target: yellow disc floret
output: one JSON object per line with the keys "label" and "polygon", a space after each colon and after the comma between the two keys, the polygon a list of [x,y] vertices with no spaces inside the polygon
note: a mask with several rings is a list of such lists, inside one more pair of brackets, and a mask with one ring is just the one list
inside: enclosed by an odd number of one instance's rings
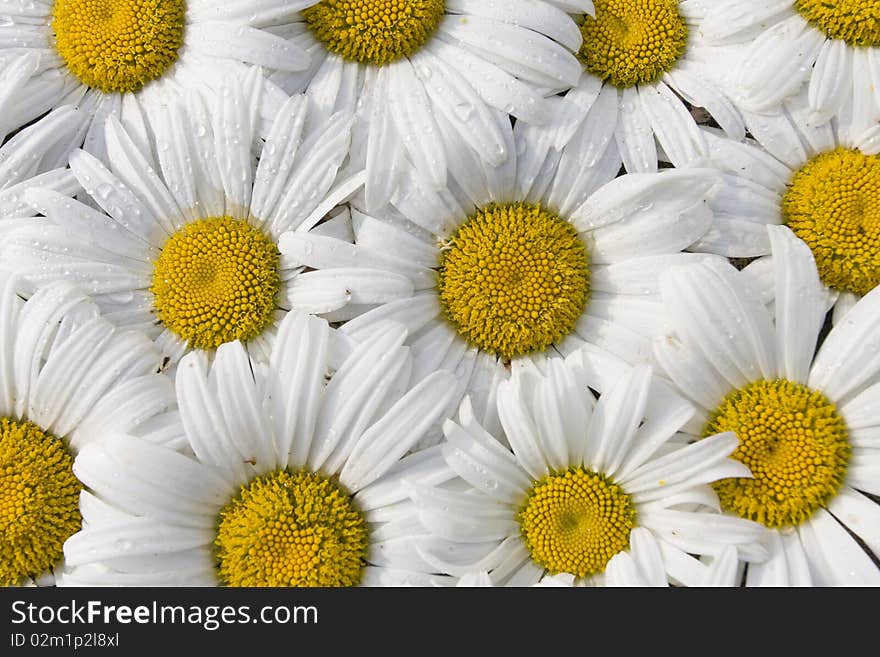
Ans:
{"label": "yellow disc floret", "polygon": [[782,214],[785,222],[812,250],[821,279],[828,286],[838,290],[864,295],[880,283],[880,156],[867,156],[856,150],[841,147],[815,157],[796,172],[782,200]]}
{"label": "yellow disc floret", "polygon": [[665,72],[670,71],[687,48],[688,30],[679,10],[678,0],[594,0],[595,17],[586,15],[581,26],[583,41],[579,56],[585,68],[590,72],[615,86],[623,88],[656,82]]}
{"label": "yellow disc floret", "polygon": [[154,265],[152,290],[156,314],[165,326],[187,341],[192,348],[211,350],[229,341],[254,339],[272,321],[275,308],[275,296],[280,287],[279,252],[273,241],[245,221],[223,216],[203,219],[185,226],[168,239]]}
{"label": "yellow disc floret", "polygon": [[539,206],[518,203],[507,205],[490,205],[476,211],[457,229],[441,252],[438,289],[444,314],[468,343],[507,359],[545,349],[571,332],[585,308],[589,293],[589,267],[586,247],[571,224]]}
{"label": "yellow disc floret", "polygon": [[65,541],[82,527],[78,503],[82,486],[73,473],[73,460],[62,442],[31,422],[21,422],[5,417],[0,419],[0,586],[12,586],[21,584],[28,578],[35,578],[53,567],[62,557],[62,548]]}
{"label": "yellow disc floret", "polygon": [[707,436],[731,430],[739,437],[740,445],[731,456],[749,467],[754,478],[735,478],[720,480],[713,485],[724,508],[743,517],[773,528],[799,525],[835,496],[843,482],[850,456],[847,427],[833,404],[821,393],[798,383],[780,379],[771,381],[759,380],[729,394],[711,416],[702,435]]}
{"label": "yellow disc floret", "polygon": [[147,83],[160,77],[176,60],[184,38],[185,0],[54,0],[52,21],[57,51],[71,72],[85,84],[107,93],[137,91]]}
{"label": "yellow disc floret", "polygon": [[832,39],[842,40],[851,46],[872,47],[880,46],[880,0],[795,0],[794,5],[797,11],[811,24]]}
{"label": "yellow disc floret", "polygon": [[562,472],[551,473],[534,484],[520,508],[518,514],[522,536],[533,560],[552,574],[569,573],[581,578],[603,572],[608,561],[616,554],[628,548],[630,534],[636,523],[635,507],[629,495],[619,486],[603,475],[577,466]]}
{"label": "yellow disc floret", "polygon": [[444,0],[324,0],[302,12],[314,36],[330,51],[349,61],[381,66],[415,54],[435,32],[445,12]]}
{"label": "yellow disc floret", "polygon": [[360,581],[368,546],[368,526],[362,512],[356,508],[351,497],[339,483],[323,475],[305,471],[293,473],[282,470],[258,478],[243,486],[238,494],[221,512],[215,547],[220,580],[228,586],[289,586],[336,587],[357,585]]}

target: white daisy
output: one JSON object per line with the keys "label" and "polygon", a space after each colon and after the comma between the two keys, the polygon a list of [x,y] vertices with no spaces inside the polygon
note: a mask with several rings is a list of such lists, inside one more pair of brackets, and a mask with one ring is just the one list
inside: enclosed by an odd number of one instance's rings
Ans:
{"label": "white daisy", "polygon": [[880,555],[880,506],[866,495],[880,495],[880,451],[876,437],[880,428],[880,290],[871,291],[832,329],[816,353],[817,340],[826,316],[827,298],[809,249],[785,227],[768,226],[772,247],[775,278],[775,321],[746,276],[715,261],[671,269],[661,275],[660,286],[669,309],[671,330],[655,342],[656,359],[681,391],[698,406],[698,413],[685,430],[696,438],[722,431],[734,431],[742,441],[734,456],[750,468],[754,478],[721,481],[714,484],[724,510],[760,522],[772,530],[768,540],[770,559],[762,564],[747,564],[746,585],[880,585],[879,567],[850,534],[857,536],[874,555]]}
{"label": "white daisy", "polygon": [[[287,310],[301,301],[295,279],[300,271],[276,250],[279,234],[290,229],[309,230],[364,182],[361,175],[339,181],[337,173],[349,150],[351,116],[342,111],[326,119],[314,120],[303,97],[290,98],[283,106],[265,143],[255,135],[262,78],[254,68],[243,81],[232,76],[221,88],[211,112],[206,110],[198,94],[150,113],[148,122],[158,137],[144,147],[143,134],[109,117],[106,132],[110,169],[89,153],[77,150],[70,158],[71,171],[100,211],[51,189],[30,189],[23,195],[45,218],[18,219],[0,248],[2,265],[20,274],[25,296],[49,280],[70,279],[92,295],[111,321],[147,332],[175,362],[188,348],[211,350],[225,342],[241,338],[258,354],[268,355],[275,325]],[[329,285],[345,300],[372,302],[392,300],[412,292],[412,284],[402,276],[353,277],[343,270]],[[320,228],[325,231],[346,230],[346,214]]]}
{"label": "white daisy", "polygon": [[[694,248],[733,257],[754,257],[768,254],[771,247],[765,225],[784,223],[809,245],[816,260],[821,280],[836,294],[835,318],[839,318],[863,295],[880,283],[880,128],[855,139],[850,126],[838,120],[817,127],[809,125],[806,92],[786,100],[782,112],[764,115],[750,128],[762,146],[731,142],[721,134],[705,131],[711,152],[710,160],[724,175],[724,183],[712,202],[715,219],[712,229]],[[772,285],[772,268],[769,263],[759,261],[748,268]]]}
{"label": "white daisy", "polygon": [[880,99],[877,95],[880,78],[880,7],[875,0],[718,0],[700,0],[698,9],[704,16],[701,26],[703,38],[710,43],[742,44],[742,55],[732,66],[730,90],[744,109],[755,112],[775,111],[785,99],[801,91],[808,94],[807,110],[811,121],[816,126],[836,115],[866,128],[880,117]]}
{"label": "white daisy", "polygon": [[[255,5],[231,0],[55,0],[51,2],[4,2],[0,7],[0,138],[63,104],[77,103],[92,124],[85,136],[85,149],[104,159],[104,125],[109,115],[125,114],[136,121],[146,106],[184,95],[185,89],[203,85],[217,88],[225,77],[255,64],[274,70],[297,71],[308,68],[309,56],[295,44],[263,28],[280,23],[311,2],[302,1],[264,0]],[[283,102],[284,96],[273,84],[263,88],[267,104]]]}
{"label": "white daisy", "polygon": [[331,347],[329,325],[318,317],[292,312],[282,321],[270,360],[265,366],[251,360],[239,341],[222,345],[212,363],[199,351],[185,356],[177,372],[176,387],[181,421],[175,430],[186,437],[186,453],[120,434],[89,446],[79,453],[73,469],[93,494],[83,506],[83,530],[65,542],[66,573],[62,585],[119,585],[348,586],[358,584],[430,584],[427,576],[394,568],[383,553],[411,540],[410,523],[398,521],[409,505],[401,480],[437,470],[433,462],[441,460],[436,450],[403,457],[447,404],[453,381],[449,372],[437,372],[413,387],[407,386],[412,365],[403,327],[388,322],[380,338],[353,351],[327,379]]}
{"label": "white daisy", "polygon": [[137,332],[121,332],[100,316],[94,304],[67,282],[49,285],[25,303],[16,295],[14,281],[4,276],[0,282],[0,586],[52,585],[61,562],[63,542],[82,527],[78,499],[83,486],[73,471],[73,454],[114,429],[136,433],[151,432],[161,441],[160,427],[169,419],[168,409],[174,405],[170,379],[157,373],[162,357],[149,340]]}
{"label": "white daisy", "polygon": [[[281,237],[280,250],[292,262],[317,270],[299,292],[316,303],[311,309],[333,320],[349,320],[340,332],[356,342],[370,339],[378,322],[391,318],[408,326],[418,372],[427,373],[439,366],[459,372],[461,393],[470,392],[481,419],[488,422],[495,381],[507,376],[509,359],[567,352],[584,342],[600,345],[633,362],[651,359],[650,339],[663,312],[656,286],[657,273],[670,264],[701,256],[680,253],[708,230],[712,221],[707,203],[720,177],[701,168],[615,177],[621,165],[616,153],[608,148],[594,166],[583,166],[585,156],[573,142],[554,156],[539,135],[527,129],[517,133],[517,144],[506,114],[495,113],[496,126],[509,144],[511,158],[500,169],[486,165],[466,142],[448,135],[455,149],[448,189],[437,193],[413,174],[383,212],[369,215],[353,209],[354,245],[338,238],[292,231]],[[338,272],[384,270],[412,281],[413,294],[386,304],[347,303],[324,284]]]}
{"label": "white daisy", "polygon": [[581,68],[574,54],[581,45],[581,35],[566,11],[591,12],[591,0],[521,0],[498,2],[475,0],[324,0],[298,14],[293,23],[276,30],[311,56],[310,70],[300,74],[277,72],[269,77],[289,93],[307,92],[319,111],[326,114],[345,109],[357,112],[352,149],[353,165],[367,171],[366,206],[373,210],[387,204],[404,170],[414,169],[426,187],[437,191],[446,187],[447,167],[454,164],[456,153],[446,134],[453,132],[475,145],[485,163],[498,167],[512,152],[494,122],[495,110],[533,124],[549,120],[551,103],[545,97],[576,84]]}
{"label": "white daisy", "polygon": [[[437,486],[410,480],[411,495],[429,535],[418,540],[419,555],[439,572],[455,576],[487,570],[494,585],[534,585],[546,575],[575,575],[577,584],[700,584],[706,568],[691,555],[718,555],[728,544],[736,547],[741,557],[749,561],[767,556],[759,543],[765,530],[757,523],[712,512],[719,501],[708,484],[727,477],[749,477],[748,468],[728,457],[738,447],[737,437],[727,432],[687,445],[675,434],[693,416],[694,408],[642,365],[632,368],[605,352],[588,346],[561,360],[547,361],[544,375],[524,368],[499,387],[497,403],[504,434],[493,436],[477,421],[467,400],[461,406],[458,422],[446,420],[441,454],[459,479]],[[613,561],[611,583],[606,567]],[[600,390],[598,402],[590,388]]]}
{"label": "white daisy", "polygon": [[717,56],[704,40],[699,27],[699,6],[692,0],[594,0],[595,16],[575,15],[583,36],[583,44],[578,55],[584,69],[578,83],[559,105],[554,123],[555,133],[547,136],[555,149],[572,138],[585,153],[584,164],[593,164],[609,144],[618,154],[628,172],[657,171],[659,158],[680,167],[701,160],[707,152],[707,144],[691,112],[683,101],[704,109],[733,139],[740,140],[746,135],[743,119],[713,73]]}

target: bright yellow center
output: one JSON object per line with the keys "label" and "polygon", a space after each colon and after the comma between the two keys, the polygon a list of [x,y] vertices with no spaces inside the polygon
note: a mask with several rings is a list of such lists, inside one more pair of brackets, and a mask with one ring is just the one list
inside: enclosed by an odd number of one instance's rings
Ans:
{"label": "bright yellow center", "polygon": [[794,6],[807,21],[832,39],[842,40],[852,46],[873,47],[880,46],[880,0],[795,0]]}
{"label": "bright yellow center", "polygon": [[55,33],[57,51],[73,74],[85,84],[107,93],[118,92],[135,92],[149,82],[158,78],[177,60],[179,50],[183,43],[185,16],[185,0],[54,0],[52,27]]}
{"label": "bright yellow center", "polygon": [[330,51],[349,61],[381,66],[415,54],[434,33],[445,13],[444,0],[324,0],[302,12],[314,36]]}
{"label": "bright yellow center", "polygon": [[73,473],[73,459],[61,441],[30,422],[20,422],[5,417],[0,419],[0,587],[20,585],[29,577],[34,578],[52,568],[62,557],[62,546],[67,539],[81,528],[81,517],[78,504],[82,486]]}
{"label": "bright yellow center", "polygon": [[262,587],[294,586],[327,587],[356,586],[360,581],[368,546],[368,527],[362,512],[357,509],[347,491],[337,482],[320,474],[304,471],[294,473],[279,471],[258,478],[243,486],[237,496],[221,510],[215,547],[220,579],[227,586]]}
{"label": "bright yellow center", "polygon": [[549,474],[534,484],[517,513],[523,538],[534,561],[551,573],[570,573],[580,578],[603,572],[608,561],[616,554],[628,548],[630,532],[635,527],[636,513],[631,497],[604,475],[578,467]]}
{"label": "bright yellow center", "polygon": [[467,341],[485,351],[507,359],[545,349],[571,332],[585,308],[589,294],[589,267],[587,249],[572,225],[539,206],[518,203],[507,205],[490,205],[476,211],[457,229],[441,252],[438,288],[443,313]]}
{"label": "bright yellow center", "polygon": [[724,479],[713,484],[724,509],[773,528],[797,525],[806,520],[837,493],[844,479],[850,455],[847,427],[835,407],[823,394],[791,381],[782,379],[770,381],[759,380],[729,394],[711,416],[702,435],[707,436],[731,430],[739,437],[740,445],[732,456],[749,467],[754,477]]}
{"label": "bright yellow center", "polygon": [[679,11],[678,0],[594,0],[595,18],[585,14],[581,29],[584,41],[578,56],[588,71],[617,87],[623,88],[656,82],[665,72],[670,71],[687,47],[688,29]]}
{"label": "bright yellow center", "polygon": [[226,342],[253,339],[272,321],[275,308],[275,296],[280,287],[279,252],[274,242],[247,222],[224,216],[204,219],[187,225],[168,239],[154,265],[152,292],[157,315],[164,325],[197,349],[212,350]]}
{"label": "bright yellow center", "polygon": [[812,250],[821,279],[828,286],[838,290],[864,295],[880,283],[880,156],[867,156],[856,150],[841,147],[815,157],[796,172],[782,201],[782,214],[785,222]]}

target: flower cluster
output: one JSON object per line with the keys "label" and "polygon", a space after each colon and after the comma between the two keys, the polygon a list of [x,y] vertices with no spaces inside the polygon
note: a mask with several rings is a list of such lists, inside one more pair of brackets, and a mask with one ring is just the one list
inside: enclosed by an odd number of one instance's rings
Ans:
{"label": "flower cluster", "polygon": [[49,0],[0,3],[0,586],[880,586],[880,3],[807,0],[284,0],[193,2],[178,0]]}

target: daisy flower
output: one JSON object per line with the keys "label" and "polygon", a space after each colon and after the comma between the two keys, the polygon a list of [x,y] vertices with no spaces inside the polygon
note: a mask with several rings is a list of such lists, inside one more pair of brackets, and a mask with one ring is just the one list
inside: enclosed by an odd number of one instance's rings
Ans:
{"label": "daisy flower", "polygon": [[450,130],[476,146],[484,162],[498,167],[511,153],[494,120],[496,110],[530,123],[542,123],[550,119],[550,103],[545,97],[575,85],[581,70],[574,54],[581,45],[581,35],[566,11],[591,12],[591,0],[484,2],[480,0],[327,0],[313,3],[295,16],[292,23],[276,30],[311,57],[311,67],[304,73],[275,72],[269,77],[289,93],[307,92],[318,108],[327,113],[345,109],[356,113],[352,153],[354,167],[367,169],[365,200],[370,210],[384,206],[392,195],[403,170],[414,169],[426,186],[437,191],[446,187],[447,167],[454,164],[456,154],[446,135]]}
{"label": "daisy flower", "polygon": [[730,266],[709,262],[673,268],[661,275],[660,286],[669,310],[670,331],[655,342],[656,359],[679,390],[697,405],[698,412],[686,430],[695,439],[729,431],[739,436],[740,444],[733,457],[750,468],[753,478],[730,478],[713,484],[725,512],[759,522],[769,528],[769,560],[746,565],[746,585],[880,585],[880,568],[855,538],[876,555],[880,555],[880,505],[866,495],[880,495],[880,452],[877,441],[880,380],[880,292],[874,290],[857,303],[830,332],[816,351],[828,304],[809,248],[785,227],[768,226],[772,246],[775,281],[775,316],[764,306],[747,278]]}
{"label": "daisy flower", "polygon": [[[408,278],[415,292],[388,304],[342,303],[342,299],[318,277],[311,280],[307,295],[318,304],[312,309],[333,320],[347,320],[340,333],[355,341],[370,339],[378,322],[391,318],[408,326],[418,372],[427,373],[439,366],[459,372],[461,392],[471,392],[475,408],[489,409],[495,381],[507,375],[509,360],[568,351],[585,342],[597,344],[631,361],[646,361],[651,359],[650,339],[663,313],[656,286],[657,273],[671,264],[702,256],[680,253],[708,230],[712,221],[707,202],[720,178],[711,171],[695,169],[617,176],[621,163],[615,151],[606,148],[594,166],[583,166],[586,155],[572,142],[557,156],[547,150],[540,135],[526,129],[515,136],[505,115],[496,113],[496,124],[510,146],[511,157],[501,169],[489,166],[465,143],[455,138],[449,188],[437,193],[412,174],[384,212],[371,214],[353,210],[354,244],[338,238],[292,231],[281,237],[280,248],[285,257],[330,278],[336,271],[384,271]],[[460,397],[449,410],[454,413]]]}
{"label": "daisy flower", "polygon": [[[712,512],[719,500],[707,484],[730,477],[749,477],[748,468],[729,457],[739,443],[730,431],[687,445],[675,436],[695,412],[692,406],[653,375],[649,366],[630,367],[599,349],[585,347],[563,360],[547,361],[544,371],[522,369],[499,387],[497,402],[503,433],[492,436],[476,419],[467,399],[461,406],[458,421],[446,420],[441,454],[458,477],[447,484],[432,485],[410,480],[411,495],[429,535],[418,540],[419,555],[439,572],[455,576],[486,570],[495,585],[526,586],[565,572],[577,585],[699,583],[705,569],[692,555],[719,555],[726,546],[735,546],[741,557],[749,561],[767,556],[759,543],[765,530],[757,523]],[[600,390],[598,402],[590,388]]]}
{"label": "daisy flower", "polygon": [[[65,104],[78,103],[92,123],[85,137],[86,148],[103,159],[104,124],[109,114],[139,116],[145,105],[181,96],[185,89],[196,85],[219,86],[224,77],[253,64],[285,71],[296,71],[308,68],[309,56],[294,44],[263,28],[277,24],[309,2],[262,1],[257,5],[226,0],[55,0],[51,2],[3,2],[0,13],[0,137]],[[263,88],[267,99],[283,102],[283,94],[271,84]]]}
{"label": "daisy flower", "polygon": [[808,108],[811,122],[818,125],[835,116],[854,118],[866,128],[880,116],[880,103],[876,91],[880,86],[880,13],[875,1],[839,0],[717,0],[700,3],[699,10],[704,16],[701,26],[703,38],[710,43],[741,44],[742,54],[731,78],[731,90],[736,89],[736,103],[753,112],[775,111],[784,100],[800,91],[808,93]]}
{"label": "daisy flower", "polygon": [[[23,195],[45,218],[18,219],[3,241],[1,262],[21,276],[21,293],[27,295],[49,280],[71,279],[93,296],[111,321],[141,330],[158,341],[166,355],[175,361],[188,349],[212,350],[224,342],[243,340],[257,353],[268,354],[277,321],[300,299],[293,280],[300,271],[278,252],[276,244],[281,232],[292,228],[311,229],[363,182],[362,175],[338,181],[337,172],[349,149],[351,116],[341,112],[315,122],[303,97],[293,97],[283,105],[265,142],[255,136],[262,77],[255,68],[242,80],[231,78],[221,89],[210,112],[196,93],[185,103],[172,104],[149,115],[156,139],[145,147],[138,131],[126,128],[114,117],[108,118],[106,136],[111,165],[108,169],[94,156],[80,149],[70,156],[70,169],[95,208],[51,189],[30,189]],[[338,294],[354,300],[389,300],[411,291],[411,284],[401,276],[352,280],[344,271],[333,281]]]}
{"label": "daisy flower", "polygon": [[[811,248],[822,282],[834,292],[836,320],[858,300],[880,282],[880,128],[856,138],[850,124],[838,120],[815,127],[808,122],[806,92],[786,100],[782,112],[764,115],[752,130],[761,145],[735,143],[719,134],[706,130],[711,152],[710,162],[724,174],[724,183],[712,202],[715,221],[709,232],[694,248],[733,257],[753,257],[769,254],[770,243],[765,226],[769,224],[785,224]],[[758,261],[748,268],[770,284],[774,276],[769,262]]]}
{"label": "daisy flower", "polygon": [[292,311],[283,321],[268,364],[251,361],[240,341],[224,344],[211,362],[200,352],[189,353],[181,362],[175,381],[180,418],[176,431],[185,437],[185,450],[179,451],[121,434],[82,449],[73,469],[91,491],[95,502],[83,508],[84,527],[64,545],[67,569],[61,585],[120,585],[339,586],[415,583],[427,584],[427,578],[386,565],[382,555],[388,545],[409,541],[410,525],[397,521],[408,500],[402,481],[434,467],[437,451],[403,456],[448,403],[453,376],[447,372],[436,372],[413,387],[407,385],[412,365],[403,327],[388,322],[380,338],[351,352],[328,377],[331,346],[329,325],[320,318]]}
{"label": "daisy flower", "polygon": [[161,426],[166,422],[173,399],[171,381],[158,373],[161,356],[149,340],[136,332],[121,332],[99,316],[94,304],[67,282],[49,285],[25,303],[15,293],[14,281],[4,276],[0,282],[0,586],[52,585],[62,562],[62,543],[81,528],[80,493],[84,487],[73,471],[74,455],[106,432],[118,430],[136,433],[148,432],[162,441]]}
{"label": "daisy flower", "polygon": [[692,0],[594,0],[595,15],[575,15],[584,39],[578,55],[583,69],[579,82],[566,96],[553,123],[555,133],[547,136],[555,148],[572,138],[594,159],[609,143],[618,152],[627,171],[634,172],[657,171],[659,158],[681,167],[699,160],[707,153],[707,146],[692,114],[683,101],[704,109],[733,139],[740,140],[746,135],[743,119],[714,74],[716,55],[703,39],[699,26],[699,6]]}

